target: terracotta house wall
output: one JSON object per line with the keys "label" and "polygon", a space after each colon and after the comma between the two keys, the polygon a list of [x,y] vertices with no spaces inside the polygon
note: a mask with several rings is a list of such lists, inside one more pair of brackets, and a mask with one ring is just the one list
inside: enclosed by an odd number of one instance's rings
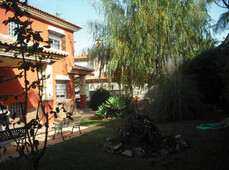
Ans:
{"label": "terracotta house wall", "polygon": [[[59,61],[51,63],[52,65],[52,69],[53,91],[53,99],[54,99],[51,104],[49,100],[49,102],[52,106],[56,105],[56,81],[55,79],[56,75],[68,75],[71,80],[66,82],[67,84],[67,98],[72,98],[71,103],[74,103],[75,99],[74,80],[74,76],[68,74],[67,71],[67,66],[70,65],[74,66],[74,42],[73,31],[69,30],[53,24],[49,23],[46,21],[32,16],[30,20],[33,21],[32,28],[37,31],[42,31],[41,35],[44,40],[48,40],[49,33],[48,31],[48,27],[49,25],[53,26],[62,30],[64,30],[65,36],[64,40],[65,40],[66,45],[65,46],[65,51],[69,52],[68,56],[64,57]],[[20,94],[22,91],[23,83],[23,79],[18,79],[11,81],[0,84],[0,89],[1,93],[0,94]],[[6,16],[5,14],[5,10],[4,10],[0,8],[0,33],[7,35],[8,35],[8,25],[5,26],[2,22],[8,18],[9,17],[13,16],[13,12],[8,12]],[[28,105],[28,109],[35,109],[37,108],[38,98],[38,91],[37,89],[33,89],[29,91],[28,97],[29,101]],[[7,68],[0,68],[0,75],[4,75],[6,77],[10,77],[14,76],[20,72],[21,71],[17,69]],[[11,98],[7,101],[1,100],[5,105],[6,103],[9,107],[11,102],[22,102],[24,101],[24,97],[20,98],[18,98],[18,100]],[[36,80],[36,75],[30,71],[29,73],[28,71],[28,78],[30,82]],[[24,19],[26,20],[25,16]]]}
{"label": "terracotta house wall", "polygon": [[[4,95],[19,95],[23,93],[24,83],[24,78],[16,78],[18,79],[11,80],[0,84],[1,94]],[[28,105],[28,109],[36,108],[37,107],[38,99],[37,95],[38,93],[38,89],[31,89],[28,94],[28,100],[29,98]],[[21,71],[17,69],[5,68],[0,68],[1,75],[5,76],[5,78],[11,78],[20,73]],[[14,97],[10,97],[7,101],[3,101],[3,103],[8,105],[9,107],[10,105],[10,103],[19,102],[24,102],[25,100],[25,98],[24,97],[20,97],[16,100]],[[36,80],[36,74],[30,71],[31,72],[28,72],[29,81],[31,82]]]}
{"label": "terracotta house wall", "polygon": [[2,22],[8,18],[8,17],[12,17],[13,13],[11,12],[8,13],[6,17],[5,12],[5,10],[1,8],[0,9],[0,33],[7,35],[8,35],[8,26],[5,26]]}

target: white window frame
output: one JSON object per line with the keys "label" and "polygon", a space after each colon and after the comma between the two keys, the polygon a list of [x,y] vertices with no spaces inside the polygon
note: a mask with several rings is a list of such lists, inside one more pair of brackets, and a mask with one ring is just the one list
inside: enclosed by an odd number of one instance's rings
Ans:
{"label": "white window frame", "polygon": [[67,99],[67,82],[64,80],[56,80],[56,99],[58,100],[63,99]]}
{"label": "white window frame", "polygon": [[51,48],[61,50],[61,45],[62,47],[61,42],[61,35],[56,34],[52,32],[49,32],[49,39],[51,42]]}
{"label": "white window frame", "polygon": [[9,22],[8,25],[8,35],[12,37],[17,37],[15,34],[15,28],[17,28],[18,27],[16,23],[12,21],[13,22]]}
{"label": "white window frame", "polygon": [[49,38],[51,42],[52,40],[51,47],[51,48],[55,49],[62,50],[61,47],[62,49],[62,37],[65,36],[64,30],[57,28],[53,26],[49,25],[48,28],[49,34]]}

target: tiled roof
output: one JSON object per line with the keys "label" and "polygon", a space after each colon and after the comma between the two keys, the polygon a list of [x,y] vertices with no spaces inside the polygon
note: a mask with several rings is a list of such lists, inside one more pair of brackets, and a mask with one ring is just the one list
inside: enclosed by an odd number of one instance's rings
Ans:
{"label": "tiled roof", "polygon": [[[37,17],[50,23],[52,23],[56,25],[60,26],[73,31],[75,32],[80,30],[81,28],[82,30],[82,27],[78,25],[72,23],[61,18],[49,13],[38,8],[28,4],[26,6],[22,5],[22,2],[20,2],[19,7],[20,5],[21,9],[25,10],[33,16]],[[2,2],[2,0],[0,0],[0,5]]]}
{"label": "tiled roof", "polygon": [[61,21],[69,24],[73,26],[78,28],[79,29],[83,28],[82,27],[78,25],[74,24],[59,17],[49,13],[38,8],[29,4],[27,4],[27,6],[34,10],[39,11],[39,12],[50,16],[58,20],[62,20]]}
{"label": "tiled roof", "polygon": [[[16,38],[10,37],[12,36],[4,35],[0,33],[0,44],[6,45],[10,45],[16,42]],[[43,46],[43,52],[45,53],[59,55],[64,56],[68,56],[69,54],[69,52],[59,50],[51,48],[44,48]],[[29,46],[32,46],[32,43],[29,43]]]}
{"label": "tiled roof", "polygon": [[85,67],[78,65],[75,64],[73,67],[73,69],[81,70],[86,71],[93,72],[95,70],[93,68]]}

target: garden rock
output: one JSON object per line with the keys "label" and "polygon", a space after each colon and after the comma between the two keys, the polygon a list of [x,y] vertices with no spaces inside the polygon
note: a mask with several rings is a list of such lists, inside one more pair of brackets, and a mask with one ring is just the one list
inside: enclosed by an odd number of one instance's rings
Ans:
{"label": "garden rock", "polygon": [[108,141],[106,142],[112,142],[113,139],[109,137],[110,138],[105,139]]}
{"label": "garden rock", "polygon": [[133,157],[133,151],[129,150],[124,150],[126,151],[122,152],[122,155],[129,157]]}
{"label": "garden rock", "polygon": [[177,135],[176,137],[175,135],[176,143],[176,151],[179,152],[180,152],[186,148],[188,148],[189,147],[186,141],[182,139],[182,136],[181,135]]}
{"label": "garden rock", "polygon": [[111,142],[107,142],[106,144],[105,142],[103,149],[105,152],[113,154],[115,151],[114,146]]}
{"label": "garden rock", "polygon": [[121,149],[123,145],[122,143],[117,144],[119,145],[114,146],[114,149],[117,150]]}
{"label": "garden rock", "polygon": [[104,151],[112,154],[118,152],[119,153],[122,148],[123,144],[121,143],[117,144],[119,145],[114,145],[112,142],[107,142],[106,144],[105,142],[103,149]]}
{"label": "garden rock", "polygon": [[136,156],[141,157],[145,156],[146,154],[144,150],[140,147],[139,147],[135,149],[134,148],[134,152]]}
{"label": "garden rock", "polygon": [[186,141],[182,139],[181,138],[180,143],[183,147],[188,148],[189,147]]}
{"label": "garden rock", "polygon": [[118,135],[117,137],[120,143],[116,143],[117,140],[111,138],[107,138],[107,142],[104,146],[104,151],[113,154],[121,154],[128,157],[132,157],[135,156],[140,158],[146,156],[152,157],[165,156],[176,153],[180,152],[189,147],[186,141],[182,139],[182,135],[170,136],[166,133],[168,132],[161,133],[157,127],[149,117],[145,115],[131,114],[124,119],[124,126],[117,130]]}

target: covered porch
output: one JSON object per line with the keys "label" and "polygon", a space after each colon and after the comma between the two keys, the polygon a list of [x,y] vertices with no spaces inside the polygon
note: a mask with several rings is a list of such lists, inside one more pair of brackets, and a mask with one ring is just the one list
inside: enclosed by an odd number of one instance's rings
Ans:
{"label": "covered porch", "polygon": [[74,75],[75,76],[79,76],[80,82],[79,84],[80,88],[80,107],[81,109],[85,109],[87,108],[87,104],[86,99],[87,98],[86,93],[86,75],[87,75],[93,72],[94,70],[94,69],[86,67],[81,66],[74,64],[76,65],[72,66],[68,65],[68,74]]}

